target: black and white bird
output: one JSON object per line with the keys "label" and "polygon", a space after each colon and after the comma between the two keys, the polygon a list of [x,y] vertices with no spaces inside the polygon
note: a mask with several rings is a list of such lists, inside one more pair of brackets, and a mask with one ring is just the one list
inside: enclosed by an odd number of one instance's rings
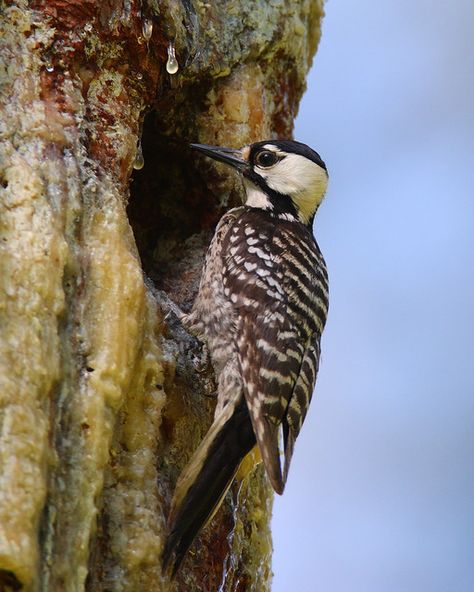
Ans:
{"label": "black and white bird", "polygon": [[[295,442],[307,412],[315,384],[320,355],[320,341],[328,310],[328,277],[325,262],[312,233],[313,218],[326,192],[328,178],[325,164],[317,153],[304,144],[294,141],[270,140],[255,143],[238,150],[192,143],[193,148],[214,159],[232,166],[242,174],[246,193],[245,205],[229,210],[220,220],[206,257],[198,293],[190,314],[178,314],[185,328],[207,345],[218,382],[218,397],[213,424],[178,479],[169,519],[169,532],[163,555],[163,564],[177,570],[193,540],[218,509],[244,458],[257,444],[272,488],[279,494],[283,493]],[[284,457],[282,469],[279,446],[281,438]]]}

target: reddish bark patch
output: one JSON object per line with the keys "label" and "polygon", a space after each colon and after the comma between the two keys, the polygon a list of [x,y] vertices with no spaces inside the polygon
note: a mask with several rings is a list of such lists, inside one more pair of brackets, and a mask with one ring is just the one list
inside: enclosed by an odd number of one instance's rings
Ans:
{"label": "reddish bark patch", "polygon": [[97,0],[35,0],[32,4],[32,8],[53,19],[54,23],[60,25],[62,29],[73,28],[77,26],[82,26],[87,22],[91,20],[97,9]]}

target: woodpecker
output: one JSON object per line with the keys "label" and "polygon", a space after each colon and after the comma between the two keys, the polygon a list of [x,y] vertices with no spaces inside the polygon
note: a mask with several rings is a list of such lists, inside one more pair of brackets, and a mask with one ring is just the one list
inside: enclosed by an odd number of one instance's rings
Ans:
{"label": "woodpecker", "polygon": [[[216,375],[218,396],[213,424],[178,479],[169,517],[169,531],[162,557],[164,568],[176,572],[193,540],[218,509],[244,458],[257,444],[271,485],[277,494],[283,493],[296,439],[306,415],[314,388],[319,365],[320,341],[328,310],[328,276],[325,262],[312,233],[313,219],[326,191],[328,178],[326,166],[317,152],[302,143],[286,140],[266,140],[237,149],[191,144],[192,148],[239,171],[243,177],[246,199],[244,205],[230,210],[220,219],[208,250],[196,299],[189,314],[177,313],[184,327],[207,346]],[[282,470],[279,448],[281,438],[284,460]]]}

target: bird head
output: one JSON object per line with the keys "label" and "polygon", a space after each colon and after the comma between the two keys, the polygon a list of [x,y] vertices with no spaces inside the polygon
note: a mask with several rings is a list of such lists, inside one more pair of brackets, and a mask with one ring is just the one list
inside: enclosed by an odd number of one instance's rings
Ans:
{"label": "bird head", "polygon": [[317,152],[299,142],[287,140],[266,140],[235,149],[197,144],[190,144],[194,148],[216,160],[227,164],[240,171],[243,176],[246,193],[246,205],[266,210],[281,218],[291,220],[295,219],[306,225],[311,226],[315,213],[323,198],[327,187],[328,177],[326,166]]}

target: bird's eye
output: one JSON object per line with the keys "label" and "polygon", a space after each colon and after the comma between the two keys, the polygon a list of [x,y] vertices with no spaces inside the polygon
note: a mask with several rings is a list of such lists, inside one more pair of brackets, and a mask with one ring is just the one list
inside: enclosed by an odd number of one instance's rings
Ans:
{"label": "bird's eye", "polygon": [[267,168],[274,165],[278,160],[278,156],[274,152],[270,151],[262,151],[257,154],[255,158],[255,162],[259,167]]}

